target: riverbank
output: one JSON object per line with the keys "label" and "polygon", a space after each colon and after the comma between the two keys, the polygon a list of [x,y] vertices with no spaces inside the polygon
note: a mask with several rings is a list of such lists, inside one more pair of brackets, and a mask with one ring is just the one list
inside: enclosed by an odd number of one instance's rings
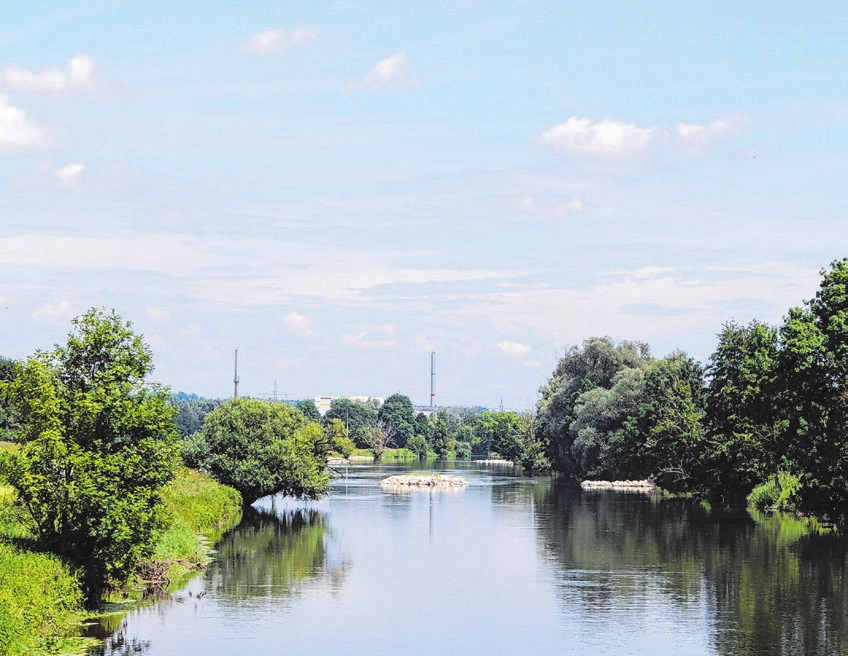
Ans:
{"label": "riverbank", "polygon": [[[92,614],[84,611],[82,594],[77,573],[55,556],[34,551],[35,543],[31,523],[23,509],[13,504],[13,490],[0,482],[0,656],[74,654],[85,654],[92,644],[90,639],[79,637],[83,622],[92,621]],[[180,583],[208,563],[212,546],[228,528],[237,524],[241,516],[241,498],[235,490],[219,485],[204,475],[184,468],[171,483],[162,490],[163,499],[172,520],[170,527],[161,537],[150,560],[141,564],[135,579],[122,591],[113,595],[112,601],[126,601],[143,597],[145,589],[156,588],[162,591]],[[0,451],[16,448],[12,443],[0,443]]]}

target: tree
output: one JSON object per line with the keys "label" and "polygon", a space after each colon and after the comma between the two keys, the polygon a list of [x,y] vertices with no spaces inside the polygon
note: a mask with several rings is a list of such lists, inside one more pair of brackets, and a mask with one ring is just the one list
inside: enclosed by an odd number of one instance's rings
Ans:
{"label": "tree", "polygon": [[[0,396],[0,441],[7,440],[13,440],[15,432],[19,422],[15,412],[7,400]],[[16,375],[16,361],[0,356],[0,381],[10,382],[14,380]]]}
{"label": "tree", "polygon": [[195,394],[186,394],[181,391],[171,397],[171,403],[176,407],[177,411],[175,422],[182,438],[187,438],[201,428],[205,416],[221,403],[221,399],[213,399],[201,397]]}
{"label": "tree", "polygon": [[777,448],[780,469],[799,477],[802,487],[798,493],[802,507],[814,510],[844,508],[848,503],[848,383],[848,258],[832,262],[830,269],[821,271],[822,281],[817,295],[802,307],[792,308],[780,330],[781,347],[778,358],[777,384],[779,389],[777,401],[781,422],[781,435]]}
{"label": "tree", "polygon": [[453,450],[454,444],[454,439],[449,419],[445,417],[439,417],[434,424],[431,438],[430,445],[439,458],[446,458],[449,451]]}
{"label": "tree", "polygon": [[114,311],[93,309],[72,321],[73,328],[65,345],[48,352],[37,352],[17,367],[16,379],[0,384],[0,389],[21,417],[17,435],[21,448],[6,455],[1,470],[34,523],[39,547],[63,557],[82,570],[84,591],[90,603],[96,602],[105,591],[125,583],[140,559],[149,557],[166,519],[158,490],[173,478],[179,459],[176,430],[167,389],[144,381],[153,369],[151,350]]}
{"label": "tree", "polygon": [[[581,428],[594,428],[577,421],[577,409],[583,395],[597,388],[608,390],[613,387],[615,375],[622,369],[646,369],[651,362],[650,351],[645,343],[624,341],[617,345],[610,337],[595,338],[585,340],[581,346],[571,347],[560,359],[549,381],[540,390],[541,396],[537,408],[537,436],[554,468],[565,473],[581,475],[586,473],[587,456],[592,450],[593,437],[589,431],[585,432],[576,449],[572,449]],[[591,399],[582,399],[584,406]],[[596,397],[591,403],[600,402]]]}
{"label": "tree", "polygon": [[303,414],[285,404],[244,398],[227,400],[206,416],[202,429],[186,443],[183,453],[187,464],[206,471],[219,483],[232,487],[241,493],[244,505],[251,505],[259,498],[280,493],[300,498],[316,498],[325,493],[329,485],[329,475],[326,469],[327,455],[331,446],[320,425],[307,419]]}
{"label": "tree", "polygon": [[429,447],[425,438],[422,434],[418,433],[411,438],[407,443],[406,448],[408,449],[420,459],[426,458]]}
{"label": "tree", "polygon": [[396,446],[395,437],[395,431],[394,426],[380,419],[376,418],[367,425],[360,428],[357,434],[357,441],[363,444],[372,451],[375,461],[379,460],[386,448],[390,448]]}
{"label": "tree", "polygon": [[308,419],[312,421],[319,422],[321,421],[321,416],[313,400],[309,399],[302,401],[297,405],[297,409]]}
{"label": "tree", "polygon": [[324,435],[330,445],[330,448],[340,454],[345,458],[349,458],[353,453],[355,449],[355,445],[343,423],[338,419],[331,419],[328,423],[323,426]]}
{"label": "tree", "polygon": [[778,408],[779,389],[777,383],[779,353],[780,349],[778,329],[755,320],[744,326],[731,321],[725,324],[718,336],[718,344],[715,351],[710,357],[707,373],[710,381],[706,396],[706,428],[710,445],[709,459],[712,463],[714,486],[724,492],[747,494],[757,485],[763,482],[778,469],[779,438],[782,431]]}
{"label": "tree", "polygon": [[663,488],[673,491],[701,491],[721,485],[715,475],[717,453],[713,444],[706,439],[704,424],[706,394],[703,377],[703,367],[683,352],[678,351],[654,363],[645,374],[644,400],[634,421],[627,428],[638,427],[638,431],[625,432],[630,439],[624,444],[619,462],[619,475],[627,473],[641,478],[650,473]]}
{"label": "tree", "polygon": [[397,393],[388,397],[378,411],[378,418],[394,428],[395,441],[398,447],[403,448],[415,432],[415,413],[413,404],[407,396]]}
{"label": "tree", "polygon": [[343,397],[332,400],[330,408],[325,414],[322,421],[325,425],[333,419],[338,419],[342,421],[359,448],[367,448],[365,444],[359,440],[358,435],[360,428],[370,425],[377,417],[377,408],[371,403],[361,403]]}

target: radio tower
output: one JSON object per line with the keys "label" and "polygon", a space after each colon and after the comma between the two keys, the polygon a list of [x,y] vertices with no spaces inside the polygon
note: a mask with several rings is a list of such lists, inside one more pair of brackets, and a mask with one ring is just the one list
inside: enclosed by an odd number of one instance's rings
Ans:
{"label": "radio tower", "polygon": [[234,379],[233,378],[234,385],[234,399],[238,399],[238,386],[239,382],[238,369],[238,350],[236,347],[235,352],[235,356]]}
{"label": "radio tower", "polygon": [[435,352],[431,352],[431,379],[430,402],[430,406],[431,412],[435,412],[436,405],[435,404]]}

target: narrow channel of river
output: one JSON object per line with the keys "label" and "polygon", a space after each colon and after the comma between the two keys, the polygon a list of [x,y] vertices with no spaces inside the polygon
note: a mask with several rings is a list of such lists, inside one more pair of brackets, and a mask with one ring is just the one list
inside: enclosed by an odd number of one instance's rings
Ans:
{"label": "narrow channel of river", "polygon": [[465,490],[390,492],[379,488],[381,478],[415,467],[399,465],[349,467],[347,478],[337,480],[328,499],[304,505],[286,499],[262,500],[219,544],[215,563],[170,600],[130,612],[96,655],[203,656],[287,654],[332,655],[532,654],[537,653],[610,655],[757,654],[842,654],[848,650],[846,539],[791,518],[754,516],[743,510],[711,509],[693,501],[668,500],[639,493],[590,492],[543,477],[515,476],[513,470],[469,463],[445,464],[472,481]]}

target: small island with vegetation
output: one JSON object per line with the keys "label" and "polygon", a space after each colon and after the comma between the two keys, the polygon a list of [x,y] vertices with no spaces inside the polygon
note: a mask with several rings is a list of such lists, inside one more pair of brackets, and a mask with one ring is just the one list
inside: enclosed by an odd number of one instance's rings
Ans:
{"label": "small island with vegetation", "polygon": [[[86,646],[79,627],[108,601],[139,599],[152,590],[166,591],[209,563],[212,546],[260,497],[281,494],[310,500],[328,493],[335,467],[354,461],[412,461],[434,458],[514,463],[517,471],[549,473],[585,489],[661,490],[726,505],[742,501],[759,510],[796,512],[840,521],[848,507],[848,261],[845,257],[825,269],[816,296],[789,311],[782,325],[725,323],[718,333],[718,345],[705,366],[680,351],[654,359],[647,344],[596,336],[566,350],[542,388],[535,412],[493,411],[481,408],[442,408],[416,413],[408,396],[393,394],[383,404],[337,399],[322,418],[311,400],[293,404],[252,399],[213,400],[177,393],[147,380],[153,369],[151,348],[113,311],[95,308],[74,320],[65,344],[17,362],[0,357],[0,655],[53,653]],[[457,475],[411,473],[382,480],[383,489],[464,489],[470,481]]]}

